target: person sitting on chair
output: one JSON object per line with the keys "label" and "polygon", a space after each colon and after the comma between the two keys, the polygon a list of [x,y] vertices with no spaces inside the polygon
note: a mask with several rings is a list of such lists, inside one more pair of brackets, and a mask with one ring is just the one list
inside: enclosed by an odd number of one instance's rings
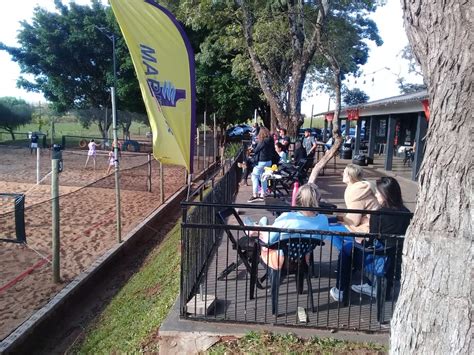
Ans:
{"label": "person sitting on chair", "polygon": [[[294,229],[303,229],[328,230],[329,226],[327,216],[314,211],[295,211],[282,213],[274,222],[272,227]],[[320,193],[316,185],[312,183],[307,183],[299,188],[296,198],[296,206],[301,207],[315,208],[319,207],[319,201],[321,197]],[[282,269],[284,261],[284,256],[282,250],[269,249],[263,246],[261,249],[261,258],[264,263],[274,270],[278,270]],[[276,232],[265,232],[253,231],[251,235],[258,236],[261,241],[266,244],[271,244],[288,238],[291,234]],[[312,235],[298,235],[298,237],[305,238],[316,238],[322,240],[322,236]]]}
{"label": "person sitting on chair", "polygon": [[287,152],[283,150],[283,146],[280,142],[276,142],[278,143],[275,143],[275,149],[280,158],[278,164],[288,163],[288,154]]}
{"label": "person sitting on chair", "polygon": [[[373,185],[363,179],[363,168],[354,164],[348,164],[343,173],[343,182],[347,184],[344,194],[344,198],[347,209],[370,210],[374,210],[379,208],[379,205],[375,196]],[[338,220],[342,222],[349,231],[355,232],[368,233],[369,229],[369,215],[357,213],[348,213],[343,216],[337,216]]]}
{"label": "person sitting on chair", "polygon": [[306,151],[302,145],[303,144],[299,141],[296,141],[295,146],[294,154],[293,157],[293,161],[294,165],[298,165],[298,164],[302,159],[306,159],[307,157]]}
{"label": "person sitting on chair", "polygon": [[[387,239],[376,239],[371,246],[364,240],[357,242],[353,245],[349,243],[344,245],[339,255],[338,262],[338,276],[336,286],[330,290],[330,294],[335,301],[341,301],[345,291],[349,289],[352,267],[361,270],[369,261],[373,262],[373,256],[370,252],[364,251],[364,248],[370,247],[379,250],[385,250],[390,247],[397,247],[400,251],[404,242],[394,238]],[[392,177],[382,177],[376,181],[376,197],[381,207],[378,211],[405,212],[411,212],[404,206],[400,186],[396,179]],[[370,218],[369,233],[400,235],[404,235],[410,223],[411,214],[404,214],[402,215],[387,215],[373,216]],[[370,283],[363,283],[363,284],[351,286],[353,291],[375,297],[376,291]]]}

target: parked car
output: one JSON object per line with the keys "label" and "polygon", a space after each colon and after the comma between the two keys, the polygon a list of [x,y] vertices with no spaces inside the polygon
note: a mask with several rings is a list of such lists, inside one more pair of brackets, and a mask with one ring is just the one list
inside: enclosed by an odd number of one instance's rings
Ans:
{"label": "parked car", "polygon": [[242,137],[246,135],[249,135],[252,129],[251,126],[250,126],[246,124],[240,124],[238,125],[237,125],[228,129],[227,128],[226,135],[229,137]]}
{"label": "parked car", "polygon": [[[349,130],[349,134],[351,137],[355,137],[356,135],[356,129],[354,127],[350,127]],[[342,125],[340,129],[343,137],[345,136],[345,125]],[[361,130],[361,137],[364,138],[365,136],[365,127],[362,127]]]}

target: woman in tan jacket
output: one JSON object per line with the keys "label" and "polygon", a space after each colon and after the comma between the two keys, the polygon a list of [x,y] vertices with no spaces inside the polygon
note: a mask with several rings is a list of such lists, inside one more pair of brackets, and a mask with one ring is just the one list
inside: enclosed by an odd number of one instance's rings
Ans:
{"label": "woman in tan jacket", "polygon": [[[379,204],[375,196],[375,187],[367,181],[363,180],[363,171],[360,166],[352,164],[348,164],[343,173],[343,182],[347,184],[347,187],[344,194],[344,198],[347,209],[371,210],[375,210],[379,208]],[[343,216],[338,216],[338,219],[345,225],[348,230],[353,232],[368,233],[369,231],[369,220],[370,216],[366,214],[354,213],[348,213]]]}

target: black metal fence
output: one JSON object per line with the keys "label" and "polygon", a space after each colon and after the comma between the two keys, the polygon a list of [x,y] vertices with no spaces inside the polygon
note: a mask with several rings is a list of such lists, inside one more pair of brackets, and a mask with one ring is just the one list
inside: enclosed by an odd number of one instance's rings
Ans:
{"label": "black metal fence", "polygon": [[[215,253],[218,243],[221,239],[222,232],[214,231],[209,232],[203,229],[191,229],[183,227],[182,232],[181,293],[181,305],[185,304],[197,291],[202,279],[205,275],[210,261]],[[232,163],[221,179],[212,188],[208,193],[200,191],[200,200],[204,203],[218,203],[231,204],[234,199],[241,176],[241,169],[238,169],[237,163],[242,157],[243,152],[241,150],[239,154]],[[188,208],[188,204],[184,204],[183,209],[183,226],[187,224],[202,223],[205,225],[216,225],[216,210],[212,208],[200,208],[199,206]]]}
{"label": "black metal fence", "polygon": [[[261,210],[261,215],[277,214],[290,210],[304,210],[300,208],[278,206],[230,205],[237,181],[237,171],[231,170],[204,202],[183,202],[181,292],[180,308],[182,317],[196,320],[253,323],[367,331],[386,331],[398,296],[403,236],[375,233],[361,234],[342,232],[331,226],[326,230],[303,230],[276,228],[266,226],[244,225],[245,215],[255,215],[255,210]],[[334,209],[312,209],[322,214],[365,212],[371,214],[371,218],[379,218],[383,215],[412,215],[405,213]],[[261,239],[265,239],[266,232],[272,233],[274,242],[266,245]],[[355,243],[354,238],[364,238],[364,243]],[[333,291],[337,285],[344,293]],[[222,200],[215,196],[226,196]]]}

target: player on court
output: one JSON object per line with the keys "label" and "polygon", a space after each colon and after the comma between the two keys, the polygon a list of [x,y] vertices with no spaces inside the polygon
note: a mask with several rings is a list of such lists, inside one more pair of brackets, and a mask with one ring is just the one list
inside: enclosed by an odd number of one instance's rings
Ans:
{"label": "player on court", "polygon": [[98,145],[95,143],[94,139],[90,139],[92,140],[88,143],[88,148],[89,148],[86,162],[84,168],[86,168],[89,160],[92,156],[94,171],[96,168],[96,161],[97,149]]}
{"label": "player on court", "polygon": [[108,155],[108,166],[106,174],[107,176],[110,172],[110,171],[114,166],[114,160],[115,162],[114,156],[114,152],[112,151],[110,151]]}

